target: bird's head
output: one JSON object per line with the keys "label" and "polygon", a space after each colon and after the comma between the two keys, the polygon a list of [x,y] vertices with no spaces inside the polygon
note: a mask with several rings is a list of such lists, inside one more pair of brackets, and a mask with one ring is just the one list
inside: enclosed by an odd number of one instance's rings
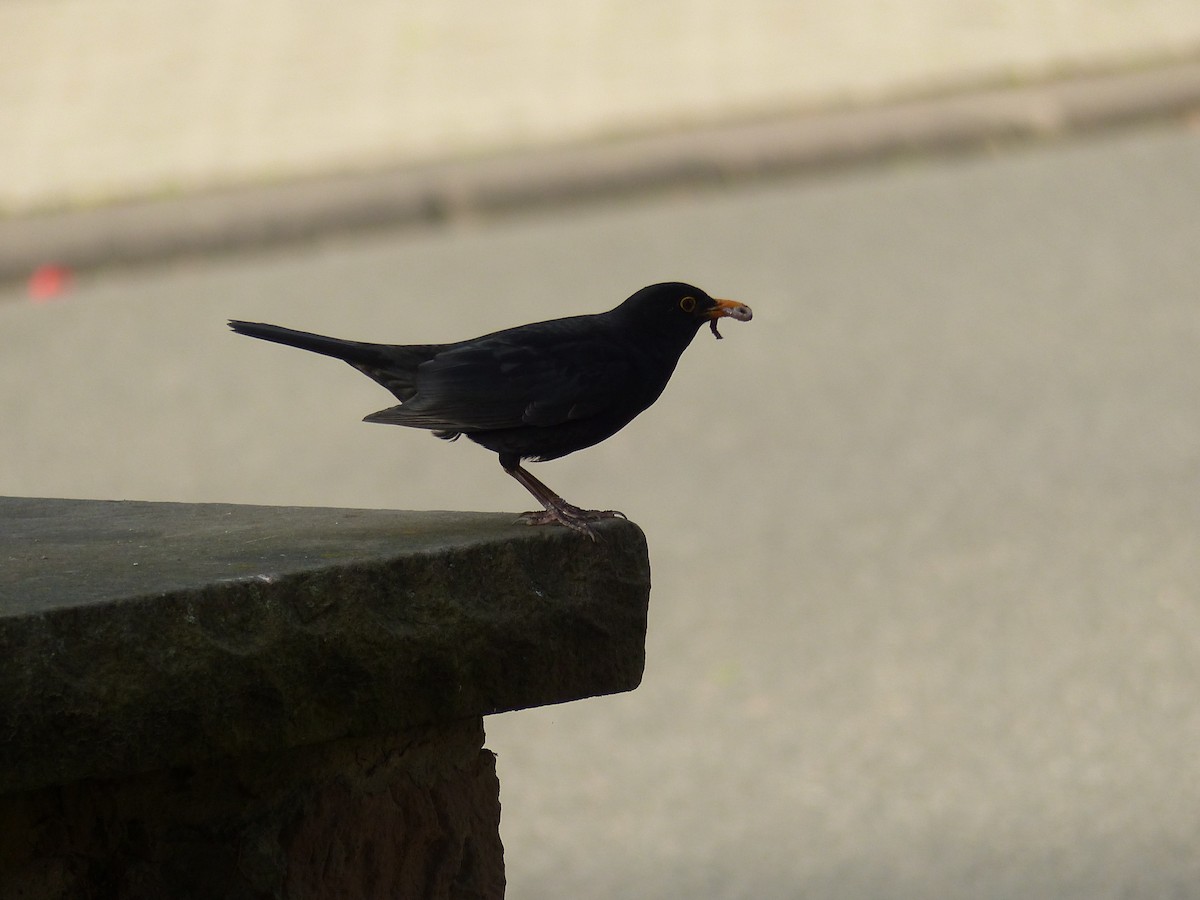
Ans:
{"label": "bird's head", "polygon": [[664,329],[692,335],[704,324],[709,324],[716,339],[722,337],[717,329],[717,320],[727,317],[743,322],[752,320],[752,312],[749,306],[736,301],[713,298],[699,288],[685,283],[669,282],[649,286],[633,294],[619,308],[649,320]]}

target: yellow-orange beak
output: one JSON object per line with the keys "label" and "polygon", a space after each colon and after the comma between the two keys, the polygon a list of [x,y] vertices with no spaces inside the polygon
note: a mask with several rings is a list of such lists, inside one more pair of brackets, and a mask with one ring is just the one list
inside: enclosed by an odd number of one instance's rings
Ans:
{"label": "yellow-orange beak", "polygon": [[752,320],[752,309],[745,304],[735,301],[717,298],[715,307],[705,311],[705,317],[714,320],[727,317],[743,322]]}
{"label": "yellow-orange beak", "polygon": [[715,299],[716,306],[704,312],[705,317],[710,320],[710,328],[715,338],[719,340],[723,337],[718,330],[717,323],[720,318],[729,317],[743,322],[752,320],[752,311],[750,307],[740,302],[723,299]]}

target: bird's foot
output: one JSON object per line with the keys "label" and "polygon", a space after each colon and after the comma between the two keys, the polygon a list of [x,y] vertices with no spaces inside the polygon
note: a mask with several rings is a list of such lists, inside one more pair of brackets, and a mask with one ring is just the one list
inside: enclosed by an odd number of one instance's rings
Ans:
{"label": "bird's foot", "polygon": [[518,520],[532,526],[559,524],[585,535],[594,541],[599,541],[599,536],[591,523],[604,519],[615,518],[627,518],[623,513],[613,510],[585,510],[558,498],[557,502],[550,504],[543,510],[523,513]]}

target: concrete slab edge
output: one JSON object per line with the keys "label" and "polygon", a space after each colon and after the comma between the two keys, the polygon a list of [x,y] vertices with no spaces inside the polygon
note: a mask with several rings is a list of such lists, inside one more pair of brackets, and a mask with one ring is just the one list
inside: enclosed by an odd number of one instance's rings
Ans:
{"label": "concrete slab edge", "polygon": [[1200,59],[1154,68],[1066,78],[1044,83],[974,90],[877,106],[714,125],[681,132],[652,134],[487,158],[220,191],[175,199],[138,202],[0,220],[0,283],[22,280],[40,265],[53,264],[84,270],[281,245],[346,231],[422,225],[683,186],[727,183],[733,180],[789,174],[879,160],[902,154],[964,150],[1000,141],[1045,138],[1154,119],[1200,114]]}

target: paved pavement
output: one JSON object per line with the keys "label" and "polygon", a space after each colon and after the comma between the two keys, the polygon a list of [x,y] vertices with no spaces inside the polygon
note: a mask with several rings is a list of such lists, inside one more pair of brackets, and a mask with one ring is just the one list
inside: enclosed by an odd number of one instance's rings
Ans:
{"label": "paved pavement", "polygon": [[564,144],[728,120],[864,103],[981,83],[1007,84],[1071,72],[1167,62],[1200,54],[1200,4],[1188,0],[957,0],[802,2],[795,0],[661,0],[649,5],[587,0],[555,5],[539,0],[516,0],[500,5],[479,0],[366,0],[334,7],[312,0],[263,0],[250,6],[236,0],[184,0],[162,5],[138,0],[7,0],[0,13],[0,215],[139,197],[174,196],[213,186],[251,184]]}
{"label": "paved pavement", "polygon": [[820,172],[923,153],[953,153],[1159,120],[1196,120],[1200,115],[1200,60],[1131,71],[1101,72],[1027,85],[968,90],[862,108],[834,109],[819,114],[785,115],[753,122],[736,121],[568,147],[542,147],[482,159],[456,160],[375,172],[352,173],[295,181],[0,219],[0,284],[27,280],[42,269],[84,271],[300,243],[321,236],[409,226],[453,225],[526,211],[778,176]]}
{"label": "paved pavement", "polygon": [[1200,897],[1200,606],[1200,382],[1195,197],[1200,195],[1200,135],[1178,127],[1056,142],[954,160],[910,161],[826,176],[524,216],[494,223],[327,242],[290,251],[85,277],[65,299],[35,306],[14,293],[0,299],[0,493],[323,505],[518,510],[527,498],[480,448],[358,422],[388,397],[362,376],[335,362],[235,338],[222,325],[230,315],[355,336],[420,341],[459,337],[530,319],[605,307],[646,282],[679,276],[754,305],[754,322],[728,325],[719,345],[702,332],[658,405],[612,441],[537,471],[574,502],[624,509],[647,530],[655,573],[646,682],[629,695],[489,718],[489,745],[499,753],[511,894],[514,898],[1095,898]]}

